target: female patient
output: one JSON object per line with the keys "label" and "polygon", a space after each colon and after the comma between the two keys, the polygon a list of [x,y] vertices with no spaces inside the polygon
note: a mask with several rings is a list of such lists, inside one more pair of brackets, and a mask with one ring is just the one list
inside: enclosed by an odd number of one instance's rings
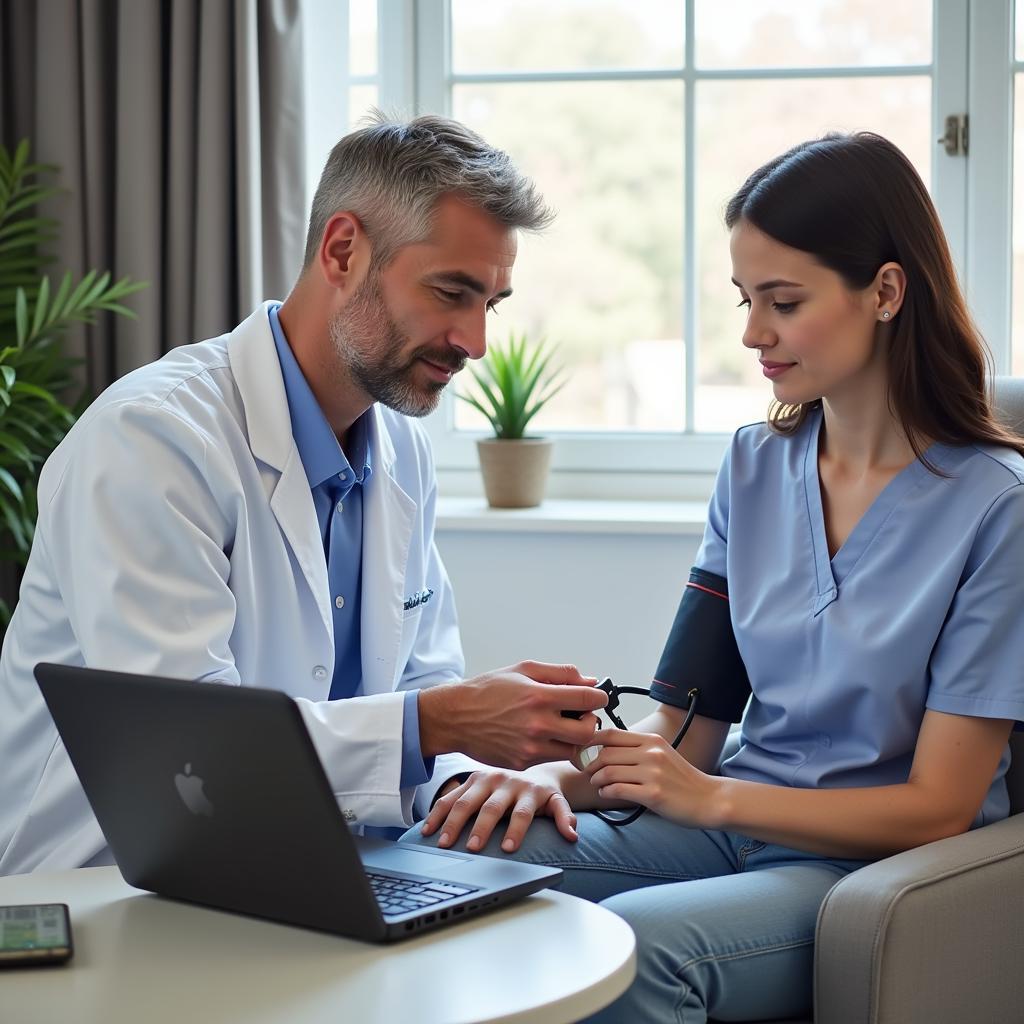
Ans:
{"label": "female patient", "polygon": [[[603,903],[630,922],[638,938],[638,977],[629,991],[597,1018],[603,1021],[685,1021],[761,1019],[805,1014],[810,1006],[815,918],[828,888],[860,864],[1005,817],[1007,741],[1014,720],[1024,719],[1024,443],[995,424],[986,392],[984,352],[959,290],[943,233],[925,187],[904,154],[883,138],[866,133],[805,142],[753,172],[727,206],[734,282],[746,317],[741,342],[761,365],[775,395],[768,421],[737,430],[720,469],[701,549],[652,692],[661,706],[630,731],[602,730],[600,755],[583,771],[564,763],[523,773],[479,772],[438,800],[422,830],[450,847],[474,815],[467,848],[563,866],[567,890]],[[618,830],[579,810],[640,804],[653,812]],[[699,688],[698,713],[678,753],[671,748],[691,686]],[[750,693],[738,752],[715,771],[730,720],[737,721]]]}

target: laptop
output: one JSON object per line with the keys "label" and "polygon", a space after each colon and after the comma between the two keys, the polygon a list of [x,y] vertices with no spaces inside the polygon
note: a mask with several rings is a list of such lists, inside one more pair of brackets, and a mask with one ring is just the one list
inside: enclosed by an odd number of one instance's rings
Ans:
{"label": "laptop", "polygon": [[167,897],[366,940],[393,941],[456,922],[562,881],[561,869],[353,835],[342,814],[295,701],[277,690],[184,681],[41,663],[35,669],[36,678],[86,795],[126,882]]}

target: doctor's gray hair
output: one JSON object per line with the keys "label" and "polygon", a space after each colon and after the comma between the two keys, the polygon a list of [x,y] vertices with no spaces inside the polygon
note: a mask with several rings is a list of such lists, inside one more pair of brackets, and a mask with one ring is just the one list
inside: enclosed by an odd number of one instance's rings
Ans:
{"label": "doctor's gray hair", "polygon": [[329,220],[338,211],[350,211],[358,217],[373,247],[373,266],[386,266],[399,248],[429,238],[436,203],[450,193],[481,209],[507,228],[542,231],[554,218],[530,179],[517,170],[508,154],[487,144],[479,135],[454,120],[428,114],[403,124],[375,110],[364,126],[343,137],[334,147],[328,159],[312,203],[304,257],[303,271],[313,263]]}

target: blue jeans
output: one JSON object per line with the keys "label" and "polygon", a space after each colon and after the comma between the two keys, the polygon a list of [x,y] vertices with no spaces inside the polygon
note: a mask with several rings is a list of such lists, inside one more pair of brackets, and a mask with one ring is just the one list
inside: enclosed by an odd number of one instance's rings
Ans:
{"label": "blue jeans", "polygon": [[[531,826],[520,850],[510,855],[499,850],[505,827],[497,827],[483,854],[557,866],[564,870],[563,891],[597,902],[626,919],[637,938],[637,978],[624,995],[589,1020],[603,1024],[639,1024],[646,1021],[703,1024],[709,1017],[726,1022],[809,1015],[812,999],[814,934],[818,910],[828,890],[843,876],[866,861],[829,859],[725,832],[684,828],[649,812],[631,825],[616,829],[591,814],[579,813],[577,844],[563,839],[548,819],[538,819]],[[437,834],[424,840],[416,827],[402,838],[433,845]],[[463,849],[468,827],[455,848]]]}

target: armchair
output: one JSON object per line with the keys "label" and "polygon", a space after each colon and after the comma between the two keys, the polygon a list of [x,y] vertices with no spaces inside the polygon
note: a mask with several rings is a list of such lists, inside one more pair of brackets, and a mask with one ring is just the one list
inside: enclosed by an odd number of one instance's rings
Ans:
{"label": "armchair", "polygon": [[[1024,812],[1024,732],[1011,735],[1012,763],[1007,776],[1012,816],[1003,821],[880,860],[843,877],[829,892],[819,912],[816,941],[813,1024],[1000,1024],[1024,1020]],[[1024,379],[996,378],[994,396],[1001,420],[1024,434]],[[804,1019],[774,1024],[812,1024]]]}

